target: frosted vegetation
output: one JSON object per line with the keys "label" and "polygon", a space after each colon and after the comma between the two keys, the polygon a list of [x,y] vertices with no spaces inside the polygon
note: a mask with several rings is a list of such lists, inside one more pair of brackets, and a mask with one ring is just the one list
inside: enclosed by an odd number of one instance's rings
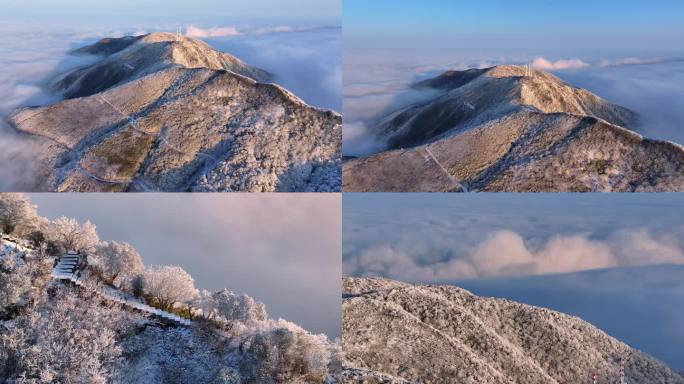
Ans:
{"label": "frosted vegetation", "polygon": [[[315,335],[288,321],[270,319],[264,304],[226,289],[218,292],[201,291],[196,288],[192,277],[179,266],[144,266],[140,255],[131,244],[100,240],[94,224],[64,217],[51,221],[39,216],[30,201],[22,194],[0,194],[0,228],[2,235],[0,246],[0,382],[21,383],[336,383],[341,369],[338,344],[329,340],[325,335]],[[68,251],[75,251],[87,256],[87,262],[82,262],[79,285],[50,277],[58,257]]]}
{"label": "frosted vegetation", "polygon": [[444,383],[447,376],[453,383],[537,383],[541,384],[590,383],[592,372],[597,374],[598,384],[619,383],[621,358],[625,365],[626,383],[653,383],[684,384],[684,378],[656,359],[617,340],[579,318],[546,309],[497,298],[478,297],[463,289],[452,286],[414,285],[376,278],[345,278],[343,282],[343,329],[345,364],[345,377],[355,382],[378,383]]}

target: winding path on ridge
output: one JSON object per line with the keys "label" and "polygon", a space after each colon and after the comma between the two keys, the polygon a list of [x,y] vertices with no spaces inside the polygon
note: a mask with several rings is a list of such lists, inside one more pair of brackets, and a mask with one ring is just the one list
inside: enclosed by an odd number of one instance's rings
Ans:
{"label": "winding path on ridge", "polygon": [[429,145],[425,146],[425,150],[428,155],[432,160],[443,172],[455,186],[459,188],[463,192],[469,192],[467,187],[452,176],[442,164],[438,160],[435,156],[430,150]]}
{"label": "winding path on ridge", "polygon": [[[156,137],[158,141],[170,149],[181,154],[191,157],[204,157],[210,160],[210,161],[206,163],[200,177],[208,177],[209,173],[221,160],[212,155],[211,154],[199,151],[195,154],[188,153],[169,143],[166,137],[162,134],[158,134]],[[96,94],[100,101],[108,105],[127,120],[132,129],[136,132],[149,136],[154,136],[154,134],[140,129],[137,126],[135,118],[125,113],[110,102],[103,96],[100,94]],[[115,181],[100,179],[89,173],[86,175],[93,177],[95,180],[107,183],[118,183]],[[140,185],[144,191],[153,190],[143,182],[137,185]],[[132,178],[129,182],[135,183],[137,181]]]}

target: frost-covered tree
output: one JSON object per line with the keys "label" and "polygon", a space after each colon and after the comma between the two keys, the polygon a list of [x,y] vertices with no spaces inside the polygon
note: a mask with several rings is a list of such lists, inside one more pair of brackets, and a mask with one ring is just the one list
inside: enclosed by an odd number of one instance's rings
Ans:
{"label": "frost-covered tree", "polygon": [[72,250],[86,252],[92,252],[100,241],[96,231],[95,225],[88,221],[81,225],[76,219],[63,216],[49,223],[47,230],[48,239],[58,242],[66,250]]}
{"label": "frost-covered tree", "polygon": [[14,233],[20,236],[25,236],[35,231],[41,230],[45,224],[46,220],[37,214],[36,208],[24,194],[16,193],[0,193],[0,231],[7,233]]}
{"label": "frost-covered tree", "polygon": [[252,377],[258,382],[266,382],[285,383],[296,382],[307,383],[312,382],[323,383],[328,375],[334,345],[323,335],[313,335],[294,324],[283,320],[275,321],[271,320],[261,325],[257,332],[243,343],[246,347],[246,354],[241,367],[244,376]]}
{"label": "frost-covered tree", "polygon": [[206,319],[214,319],[215,315],[217,314],[216,309],[216,304],[213,298],[213,293],[206,290],[201,290],[196,297],[192,300],[190,304],[195,308],[200,311],[202,316]]}
{"label": "frost-covered tree", "polygon": [[263,321],[267,319],[268,315],[264,304],[256,301],[251,297],[245,294],[239,295],[229,290],[225,289],[221,291],[216,292],[212,295],[217,313],[229,321],[239,321],[246,323],[257,321]]}
{"label": "frost-covered tree", "polygon": [[17,255],[0,252],[0,318],[5,318],[10,317],[21,309],[34,304],[43,293],[50,278],[51,265],[48,260],[37,258],[17,258]]}
{"label": "frost-covered tree", "polygon": [[101,242],[97,247],[95,258],[103,276],[107,280],[117,286],[122,286],[123,284],[130,285],[133,279],[144,271],[144,266],[140,255],[134,247],[128,243],[124,242],[121,243],[114,241],[108,242]]}
{"label": "frost-covered tree", "polygon": [[198,293],[195,287],[193,278],[184,270],[178,266],[153,266],[144,272],[143,279],[143,288],[146,293],[154,298],[162,309],[171,309],[175,303],[185,303],[194,299]]}
{"label": "frost-covered tree", "polygon": [[95,298],[78,294],[66,288],[60,288],[54,297],[48,299],[36,310],[4,324],[6,331],[0,334],[0,366],[5,366],[4,371],[0,371],[0,381],[12,383],[72,383],[76,384],[107,383],[111,373],[121,362],[121,349],[116,342],[116,335],[129,325],[124,313],[114,308],[102,307]]}

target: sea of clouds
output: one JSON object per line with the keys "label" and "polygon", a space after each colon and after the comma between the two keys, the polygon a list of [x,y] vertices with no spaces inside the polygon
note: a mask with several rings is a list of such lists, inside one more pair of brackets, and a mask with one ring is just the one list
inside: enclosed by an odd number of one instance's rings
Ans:
{"label": "sea of clouds", "polygon": [[0,139],[0,191],[23,191],[36,189],[36,167],[32,160],[41,149],[27,137],[18,134],[7,122],[8,117],[16,108],[44,105],[59,101],[60,97],[49,90],[49,82],[69,70],[86,65],[97,58],[69,55],[71,50],[94,42],[103,37],[120,37],[126,35],[137,35],[157,31],[175,31],[179,27],[183,34],[205,40],[216,49],[225,51],[274,74],[274,81],[282,85],[311,105],[339,111],[341,107],[341,91],[340,26],[301,22],[287,23],[208,23],[204,26],[201,22],[185,23],[181,20],[143,22],[122,17],[112,22],[100,24],[93,22],[26,22],[1,20],[0,63]]}
{"label": "sea of clouds", "polygon": [[465,195],[457,199],[447,196],[421,194],[414,196],[398,196],[383,194],[380,199],[370,195],[345,199],[344,231],[344,271],[346,275],[382,276],[407,281],[430,281],[552,274],[598,269],[684,263],[684,221],[678,211],[684,207],[684,198],[676,195],[650,196],[641,195],[617,196],[540,194],[528,195]]}

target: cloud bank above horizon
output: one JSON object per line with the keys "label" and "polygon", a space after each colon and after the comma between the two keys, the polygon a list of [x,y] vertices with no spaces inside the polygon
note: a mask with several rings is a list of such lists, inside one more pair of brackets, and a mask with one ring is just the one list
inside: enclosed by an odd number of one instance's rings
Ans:
{"label": "cloud bank above horizon", "polygon": [[344,272],[349,275],[378,276],[407,281],[434,281],[457,280],[497,277],[560,274],[591,270],[670,264],[684,265],[684,244],[677,239],[684,238],[684,225],[662,235],[654,235],[644,228],[616,231],[608,240],[600,241],[581,235],[555,235],[548,239],[539,247],[530,246],[522,235],[512,230],[499,230],[488,233],[487,239],[477,245],[463,250],[451,249],[442,249],[444,253],[453,252],[455,257],[424,263],[420,261],[421,256],[408,254],[389,245],[382,245],[369,248],[347,258],[344,265]]}
{"label": "cloud bank above horizon", "polygon": [[[388,201],[380,201],[365,195],[370,202],[361,202],[352,197],[345,197],[344,230],[344,274],[358,276],[379,276],[413,282],[478,279],[495,277],[557,274],[590,270],[670,264],[684,265],[684,220],[664,211],[684,208],[684,198],[667,196],[662,203],[653,205],[640,195],[611,200],[595,197],[546,195],[498,197],[465,195],[451,198],[422,195],[415,197],[385,197]],[[626,213],[622,211],[622,204],[630,204]],[[418,199],[425,199],[429,205],[422,203]],[[496,212],[498,206],[503,212]]]}

